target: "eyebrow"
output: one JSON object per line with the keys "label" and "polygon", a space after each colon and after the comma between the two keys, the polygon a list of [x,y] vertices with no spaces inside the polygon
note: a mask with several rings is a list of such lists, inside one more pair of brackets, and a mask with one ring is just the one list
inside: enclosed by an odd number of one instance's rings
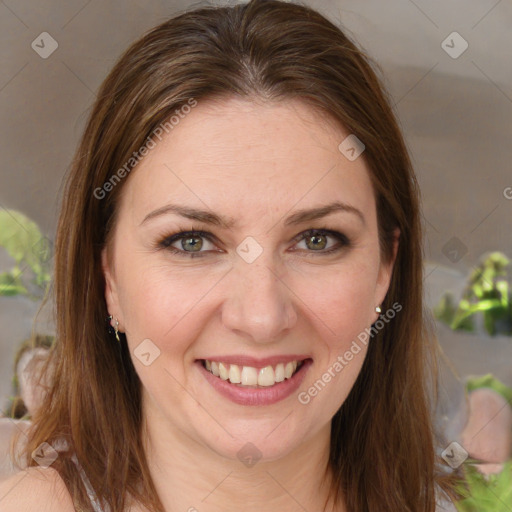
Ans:
{"label": "eyebrow", "polygon": [[[146,215],[141,225],[152,219],[166,214],[173,213],[192,220],[196,220],[208,224],[229,228],[233,227],[236,223],[236,219],[232,217],[223,217],[209,211],[180,205],[168,204]],[[329,204],[312,208],[299,210],[286,218],[284,224],[286,226],[295,225],[322,218],[329,215],[337,212],[341,212],[353,214],[359,218],[363,224],[366,224],[365,218],[361,211],[354,207],[346,203],[338,201]]]}

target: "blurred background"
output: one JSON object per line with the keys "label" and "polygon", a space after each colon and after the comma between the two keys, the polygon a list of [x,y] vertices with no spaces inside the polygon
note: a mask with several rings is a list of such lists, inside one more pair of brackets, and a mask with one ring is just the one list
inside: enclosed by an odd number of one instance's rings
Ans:
{"label": "blurred background", "polygon": [[[512,68],[510,58],[512,43],[512,3],[507,0],[313,0],[305,1],[339,25],[369,53],[379,65],[413,159],[422,194],[425,231],[425,278],[427,307],[439,306],[437,328],[446,357],[440,419],[449,435],[455,438],[466,418],[461,408],[464,400],[462,383],[466,377],[491,373],[508,386],[512,386],[512,336],[503,313],[509,307],[510,268],[502,258],[512,258]],[[2,156],[0,175],[0,212],[20,211],[37,224],[39,231],[29,224],[35,257],[19,261],[0,246],[0,274],[11,271],[15,263],[18,277],[28,273],[40,280],[25,293],[0,296],[0,402],[4,405],[12,393],[13,360],[20,343],[30,335],[51,260],[62,180],[70,162],[98,87],[123,50],[139,36],[174,13],[205,3],[170,0],[129,0],[117,1],[79,0],[57,1],[1,0],[0,5],[0,148]],[[53,333],[50,308],[40,314],[35,330],[43,334]],[[455,311],[464,292],[471,300],[477,315],[470,318]],[[478,272],[479,288],[468,288],[468,280]],[[481,259],[491,253],[500,254],[480,268]],[[5,286],[17,284],[12,276],[3,277]],[[451,302],[445,296],[446,291],[454,294]],[[5,227],[3,244],[8,244]]]}

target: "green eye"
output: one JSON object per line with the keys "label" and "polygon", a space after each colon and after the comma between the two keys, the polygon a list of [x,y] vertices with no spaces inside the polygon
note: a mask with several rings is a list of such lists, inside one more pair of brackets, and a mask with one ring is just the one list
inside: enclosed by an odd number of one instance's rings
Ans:
{"label": "green eye", "polygon": [[[205,251],[201,251],[204,245],[203,238],[211,242],[212,235],[202,231],[186,231],[184,232],[180,232],[167,237],[159,243],[159,246],[166,249],[175,254],[184,255],[188,257],[196,257],[200,256],[202,257]],[[182,249],[175,248],[171,245],[180,240]]]}
{"label": "green eye", "polygon": [[[205,240],[213,244],[214,236],[210,233],[198,230],[192,230],[190,231],[182,231],[166,237],[159,242],[158,246],[167,250],[176,255],[187,257],[203,257],[212,250],[203,250]],[[342,233],[336,231],[324,229],[311,229],[300,234],[294,238],[295,242],[305,242],[307,248],[304,252],[317,253],[323,255],[333,253],[351,245],[350,240]],[[327,249],[329,238],[335,239],[338,243]],[[181,248],[177,248],[172,245],[181,240]]]}
{"label": "green eye", "polygon": [[[350,240],[343,234],[335,231],[324,229],[312,229],[300,234],[295,240],[304,241],[307,248],[312,250],[306,252],[316,252],[320,254],[327,254],[338,251],[345,247],[350,246]],[[325,249],[328,244],[328,238],[333,238],[339,242],[325,251]]]}

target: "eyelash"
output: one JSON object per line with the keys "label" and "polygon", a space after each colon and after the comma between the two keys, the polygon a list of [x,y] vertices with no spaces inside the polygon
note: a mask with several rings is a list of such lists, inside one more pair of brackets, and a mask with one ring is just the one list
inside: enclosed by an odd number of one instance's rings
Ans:
{"label": "eyelash", "polygon": [[[158,242],[158,247],[167,250],[176,255],[192,258],[203,257],[209,251],[195,252],[190,252],[181,250],[170,246],[178,240],[193,237],[202,237],[214,244],[214,237],[210,233],[202,231],[198,229],[193,228],[189,231],[182,231],[165,237]],[[299,242],[311,236],[329,236],[334,238],[340,243],[335,246],[327,250],[319,251],[315,254],[316,251],[307,251],[317,255],[325,255],[337,252],[347,247],[351,247],[351,242],[349,238],[342,233],[332,230],[323,228],[319,229],[310,229],[299,234],[292,241]]]}

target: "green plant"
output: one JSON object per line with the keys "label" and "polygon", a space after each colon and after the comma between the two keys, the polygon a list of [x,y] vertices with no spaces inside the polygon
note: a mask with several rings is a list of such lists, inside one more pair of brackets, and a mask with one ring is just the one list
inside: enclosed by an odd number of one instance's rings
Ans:
{"label": "green plant", "polygon": [[512,304],[508,270],[510,266],[510,260],[501,252],[493,252],[483,259],[479,265],[471,274],[459,304],[455,304],[453,294],[448,292],[444,294],[434,312],[434,316],[454,330],[475,331],[475,320],[478,315],[482,315],[484,328],[491,336],[499,333],[512,335]]}
{"label": "green plant", "polygon": [[24,295],[34,300],[41,299],[47,291],[51,278],[49,265],[51,254],[50,242],[41,232],[37,224],[20,212],[13,210],[0,210],[0,244],[15,261],[14,267],[10,270],[0,274],[0,296],[9,296]]}
{"label": "green plant", "polygon": [[468,463],[464,464],[463,471],[465,477],[463,481],[459,483],[457,491],[465,497],[454,504],[459,512],[510,512],[512,508],[512,460],[508,460],[504,465],[500,473],[496,474],[485,475],[478,471],[473,465]]}

